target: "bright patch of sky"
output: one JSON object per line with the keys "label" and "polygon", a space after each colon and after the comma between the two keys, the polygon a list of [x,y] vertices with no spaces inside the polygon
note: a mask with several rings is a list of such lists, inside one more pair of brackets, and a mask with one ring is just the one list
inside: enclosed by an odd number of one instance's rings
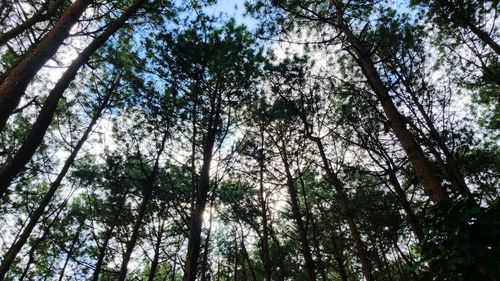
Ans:
{"label": "bright patch of sky", "polygon": [[211,16],[220,16],[224,18],[234,18],[238,24],[245,24],[250,31],[254,31],[258,24],[258,20],[246,14],[245,5],[245,0],[218,0],[215,4],[205,8],[206,13]]}

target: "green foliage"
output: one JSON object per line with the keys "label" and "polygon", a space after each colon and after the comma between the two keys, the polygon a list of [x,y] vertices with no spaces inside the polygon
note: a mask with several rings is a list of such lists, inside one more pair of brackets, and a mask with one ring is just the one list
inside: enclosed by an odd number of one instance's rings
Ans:
{"label": "green foliage", "polygon": [[496,201],[490,207],[481,207],[472,199],[456,199],[441,203],[430,208],[425,217],[425,223],[428,229],[425,240],[421,245],[420,260],[416,267],[421,280],[497,280],[500,276],[500,259],[498,255],[500,248],[500,201]]}

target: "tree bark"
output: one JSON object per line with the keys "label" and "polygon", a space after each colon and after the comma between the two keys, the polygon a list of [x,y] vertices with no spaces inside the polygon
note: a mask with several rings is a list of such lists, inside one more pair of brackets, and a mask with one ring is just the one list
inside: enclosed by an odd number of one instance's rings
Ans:
{"label": "tree bark", "polygon": [[71,257],[72,257],[75,246],[79,239],[80,229],[81,229],[83,225],[81,225],[78,229],[72,241],[68,252],[63,266],[60,273],[58,281],[62,281],[65,275],[65,271]]}
{"label": "tree bark", "polygon": [[475,35],[489,46],[496,54],[500,56],[500,45],[491,38],[489,34],[475,25],[468,21],[466,25]]}
{"label": "tree bark", "polygon": [[332,169],[324,151],[323,145],[320,138],[309,136],[309,138],[316,142],[327,176],[327,178],[334,188],[340,205],[341,211],[345,218],[348,224],[350,232],[356,248],[357,255],[361,262],[363,274],[367,281],[374,281],[370,259],[364,243],[361,238],[361,235],[353,217],[349,204],[349,200],[344,189],[344,185],[337,176]]}
{"label": "tree bark", "polygon": [[350,28],[344,21],[343,17],[342,4],[337,0],[333,0],[337,10],[337,24],[342,34],[344,34],[347,41],[354,50],[356,54],[355,60],[361,68],[371,87],[375,93],[386,115],[389,124],[407,155],[415,171],[417,177],[431,199],[435,202],[445,201],[448,200],[448,195],[433,171],[420,146],[411,133],[407,128],[405,119],[398,110],[393,102],[388,90],[383,83],[377,70],[367,51],[360,40],[355,36]]}
{"label": "tree bark", "polygon": [[[343,252],[342,241],[335,234],[335,229],[327,215],[325,208],[318,204],[318,209],[319,209],[323,219],[321,220],[325,222],[332,245],[332,250],[334,259],[337,264],[338,268],[338,272],[340,276],[341,281],[348,281],[348,277],[347,270],[345,264]],[[338,241],[341,246],[339,250],[337,243]]]}
{"label": "tree bark", "polygon": [[271,261],[269,253],[269,242],[267,206],[265,197],[264,182],[263,174],[264,176],[264,163],[265,159],[264,152],[264,129],[261,125],[260,131],[260,135],[261,147],[259,153],[259,199],[260,209],[262,217],[262,235],[260,240],[261,252],[261,257],[263,265],[264,271],[264,281],[271,281],[272,272]]}
{"label": "tree bark", "polygon": [[29,18],[20,24],[7,31],[0,34],[0,46],[2,46],[12,39],[19,35],[39,22],[50,19],[51,17],[55,15],[58,10],[66,0],[57,0],[46,10],[43,8],[36,12]]}
{"label": "tree bark", "polygon": [[46,62],[55,54],[63,42],[68,36],[71,28],[75,24],[86,9],[93,1],[91,0],[76,0],[62,15],[45,37],[33,48],[28,51],[12,69],[8,71],[8,75],[5,77],[0,85],[0,132],[2,131],[12,111],[15,110],[29,83]]}
{"label": "tree bark", "polygon": [[202,224],[204,211],[206,206],[208,193],[210,186],[210,169],[212,158],[213,149],[215,144],[215,140],[217,135],[219,119],[221,107],[221,101],[219,96],[213,107],[209,119],[208,128],[203,147],[203,160],[198,183],[196,195],[196,201],[190,223],[188,243],[188,248],[185,261],[185,270],[183,278],[184,281],[195,281],[197,274],[197,268],[200,253]]}
{"label": "tree bark", "polygon": [[148,281],[153,281],[156,273],[159,261],[159,257],[160,249],[163,233],[163,224],[161,224],[160,228],[157,235],[157,239],[155,244],[154,257],[152,261],[150,271],[148,277]]}
{"label": "tree bark", "polygon": [[64,178],[75,160],[78,153],[91,133],[94,126],[107,106],[112,93],[113,92],[109,92],[94,115],[90,123],[82,136],[65,162],[56,179],[50,185],[49,189],[42,199],[38,206],[31,215],[27,225],[18,239],[9,249],[5,255],[0,265],[0,281],[2,280],[19,252],[28,239],[40,218],[44,213],[45,208],[49,205],[54,195],[60,186]]}
{"label": "tree bark", "polygon": [[[209,224],[207,231],[207,235],[205,239],[202,267],[201,274],[201,281],[206,281],[207,279],[207,273],[208,257],[210,242],[210,238],[212,229],[213,213],[211,208],[209,214],[210,215]],[[212,196],[210,204],[213,209],[213,204],[215,197],[215,193],[213,193]]]}
{"label": "tree bark", "polygon": [[305,263],[306,278],[310,281],[315,281],[316,279],[315,264],[313,260],[309,243],[307,236],[307,231],[306,231],[300,210],[297,197],[297,193],[294,180],[290,170],[286,148],[284,141],[283,141],[281,149],[281,154],[285,172],[287,180],[287,188],[290,198],[290,202],[293,216],[297,229],[301,246],[301,251],[304,257]]}
{"label": "tree bark", "polygon": [[128,271],[127,267],[131,257],[134,248],[137,242],[142,224],[150,201],[152,197],[156,179],[158,173],[159,167],[160,158],[165,148],[165,144],[168,136],[168,132],[165,132],[162,138],[160,147],[157,153],[153,169],[149,175],[147,180],[147,184],[144,188],[144,192],[143,199],[140,205],[138,214],[136,219],[134,223],[133,229],[130,238],[126,244],[126,250],[124,254],[120,269],[118,281],[123,281],[126,279],[127,271]]}
{"label": "tree bark", "polygon": [[413,231],[418,241],[422,242],[424,238],[424,233],[419,221],[406,197],[406,195],[400,184],[395,172],[391,169],[387,170],[389,180],[394,189],[397,198],[404,210],[406,214],[406,219],[408,223]]}
{"label": "tree bark", "polygon": [[99,279],[100,272],[103,264],[104,264],[104,259],[106,255],[106,252],[108,244],[112,237],[113,231],[115,226],[113,223],[106,233],[105,238],[101,247],[100,250],[98,258],[92,278],[92,281],[98,281]]}
{"label": "tree bark", "polygon": [[[464,177],[460,171],[456,162],[453,154],[450,150],[434,125],[430,117],[425,110],[422,104],[418,99],[415,93],[411,88],[407,81],[403,80],[403,82],[418,110],[424,119],[425,123],[429,129],[430,135],[444,154],[446,161],[443,166],[445,170],[444,172],[448,175],[452,184],[458,192],[465,196],[470,196],[470,190],[465,182]],[[422,131],[422,137],[426,138],[427,137]],[[438,158],[441,158],[440,154],[435,156]],[[433,144],[429,144],[430,147]]]}
{"label": "tree bark", "polygon": [[312,223],[314,248],[317,259],[317,263],[316,261],[318,271],[323,281],[328,281],[328,279],[326,273],[325,264],[323,260],[321,251],[320,246],[320,234],[318,230],[318,225],[316,220],[313,216],[312,219]]}
{"label": "tree bark", "polygon": [[[57,108],[57,105],[63,94],[71,82],[75,77],[78,71],[89,59],[92,54],[97,50],[120,28],[125,24],[126,20],[136,13],[139,8],[147,1],[145,0],[136,0],[118,19],[109,24],[105,31],[91,42],[79,55],[71,64],[56,84],[49,94],[36,120],[22,146],[16,153],[13,159],[0,173],[0,198],[4,195],[12,181],[22,170],[32,157],[42,142],[46,132],[51,122]],[[0,108],[0,113],[4,110]],[[0,133],[2,128],[0,123]],[[2,103],[0,97],[0,105]]]}

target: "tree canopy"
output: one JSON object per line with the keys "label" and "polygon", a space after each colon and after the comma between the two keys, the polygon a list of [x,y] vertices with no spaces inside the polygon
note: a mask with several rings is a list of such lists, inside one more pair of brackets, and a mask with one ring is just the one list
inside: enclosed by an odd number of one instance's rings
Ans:
{"label": "tree canopy", "polygon": [[153,281],[266,280],[348,281],[445,280],[500,280],[500,271],[500,54],[499,1],[447,0],[376,1],[270,0],[236,1],[253,26],[242,25],[242,16],[230,18],[228,5],[214,1],[112,0],[0,1],[0,280],[144,280]]}

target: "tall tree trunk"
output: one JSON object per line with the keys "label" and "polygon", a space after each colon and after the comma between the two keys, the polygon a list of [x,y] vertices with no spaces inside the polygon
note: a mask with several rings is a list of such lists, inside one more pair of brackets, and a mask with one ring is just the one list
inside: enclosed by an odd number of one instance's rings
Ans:
{"label": "tall tree trunk", "polygon": [[0,33],[0,47],[7,43],[10,39],[14,38],[33,26],[37,23],[49,19],[56,14],[56,13],[62,6],[65,0],[56,0],[50,7],[46,7],[42,8],[30,17],[20,24],[7,31]]}
{"label": "tall tree trunk", "polygon": [[241,248],[246,262],[247,262],[249,270],[251,274],[252,278],[253,281],[257,281],[257,279],[255,271],[248,253],[246,248],[244,239],[242,231],[241,232]]}
{"label": "tall tree trunk", "polygon": [[[455,189],[463,195],[466,196],[470,195],[470,190],[465,182],[464,177],[461,173],[456,162],[453,153],[449,149],[445,142],[434,125],[430,117],[425,110],[422,104],[411,87],[406,79],[403,79],[403,83],[407,91],[410,95],[418,110],[424,119],[425,123],[429,129],[430,137],[436,142],[438,146],[444,154],[446,160],[443,166],[445,172],[449,177],[451,182]],[[423,132],[421,132],[423,138],[427,138],[426,134]],[[436,158],[441,159],[441,155],[436,155]],[[432,143],[429,143],[429,146],[432,146]]]}
{"label": "tall tree trunk", "polygon": [[279,240],[274,231],[271,224],[269,227],[269,231],[270,237],[275,244],[277,249],[278,255],[277,263],[279,270],[279,280],[284,281],[286,276],[284,260],[284,256],[281,244],[280,244]]}
{"label": "tall tree trunk", "polygon": [[103,243],[100,249],[98,259],[96,263],[96,264],[92,278],[92,281],[98,281],[99,279],[100,272],[102,267],[103,266],[109,241],[111,240],[112,236],[115,226],[113,223],[106,233]]}
{"label": "tall tree trunk", "polygon": [[369,54],[359,39],[355,36],[350,28],[345,22],[343,16],[343,5],[340,0],[333,0],[337,10],[337,24],[340,30],[345,36],[345,38],[355,52],[355,59],[362,70],[376,96],[381,104],[390,125],[401,145],[405,151],[415,171],[417,177],[431,199],[435,202],[445,201],[448,200],[448,195],[445,189],[441,185],[439,180],[434,173],[420,146],[406,126],[406,122],[404,117],[398,110],[393,102],[388,90],[383,83],[377,70]]}
{"label": "tall tree trunk", "polygon": [[165,148],[166,141],[169,134],[167,130],[162,137],[160,148],[157,153],[154,165],[152,170],[148,177],[147,186],[145,186],[143,199],[140,205],[138,214],[136,219],[134,223],[133,229],[130,238],[126,244],[126,250],[123,257],[120,269],[118,281],[123,281],[126,279],[127,271],[128,271],[127,267],[131,257],[134,248],[137,242],[142,224],[150,201],[152,197],[155,184],[159,168],[159,164],[161,156]]}
{"label": "tall tree trunk", "polygon": [[205,240],[202,265],[201,272],[201,281],[205,281],[207,280],[208,262],[208,256],[210,243],[210,239],[212,228],[213,217],[213,213],[212,209],[213,209],[213,203],[215,198],[215,193],[213,192],[211,199],[210,205],[212,206],[210,209],[209,216],[210,216],[209,221],[209,225],[207,231],[207,235],[205,239]]}
{"label": "tall tree trunk", "polygon": [[348,224],[350,232],[356,248],[357,255],[361,262],[363,274],[367,281],[374,281],[370,259],[364,243],[361,238],[361,235],[353,217],[349,204],[349,200],[345,191],[344,186],[331,167],[325,153],[321,139],[309,135],[309,138],[316,142],[323,164],[325,170],[329,181],[333,186],[335,190],[337,199],[340,205],[341,211],[345,218]]}
{"label": "tall tree trunk", "polygon": [[217,135],[219,119],[222,101],[218,97],[217,100],[213,106],[211,114],[209,117],[208,128],[203,147],[203,160],[198,183],[194,211],[191,217],[188,242],[188,248],[185,261],[185,270],[183,278],[184,281],[196,281],[197,269],[200,252],[203,215],[206,206],[208,193],[210,186],[210,169],[215,141]]}
{"label": "tall tree trunk", "polygon": [[347,269],[345,263],[345,259],[343,253],[343,248],[341,243],[340,246],[340,250],[336,242],[342,243],[339,236],[338,238],[335,234],[335,229],[331,223],[326,213],[325,208],[318,204],[318,208],[320,211],[324,221],[326,225],[326,229],[329,229],[328,233],[330,237],[332,248],[333,255],[334,259],[337,264],[338,268],[338,272],[340,276],[341,281],[348,281],[348,276]]}
{"label": "tall tree trunk", "polygon": [[66,268],[69,262],[69,261],[72,257],[74,249],[76,244],[79,240],[80,231],[83,225],[83,223],[78,229],[72,240],[70,247],[66,256],[66,258],[63,266],[60,273],[58,281],[62,281],[65,275]]}
{"label": "tall tree trunk", "polygon": [[[0,198],[1,198],[14,178],[19,174],[32,157],[42,141],[56,111],[57,105],[63,94],[71,82],[75,77],[78,71],[89,59],[92,54],[97,50],[120,28],[125,24],[126,20],[130,18],[147,0],[136,0],[118,19],[109,24],[104,32],[90,43],[78,56],[71,64],[56,84],[49,94],[36,120],[22,146],[17,152],[10,164],[5,167],[0,173]],[[0,97],[0,115],[5,112],[1,108],[2,102]],[[0,133],[4,125],[0,124]]]}
{"label": "tall tree trunk", "polygon": [[414,233],[419,242],[422,242],[424,238],[424,233],[419,220],[415,214],[409,202],[403,189],[402,188],[394,170],[390,168],[387,172],[389,176],[389,180],[394,189],[397,198],[404,210],[406,214],[406,219]]}
{"label": "tall tree trunk", "polygon": [[287,180],[287,188],[290,198],[290,202],[293,216],[297,229],[301,246],[301,251],[304,257],[305,263],[306,276],[307,280],[311,281],[315,281],[316,279],[315,265],[313,260],[309,243],[307,236],[307,231],[304,225],[302,218],[298,201],[296,188],[294,180],[290,170],[286,148],[284,141],[283,141],[281,149],[281,154],[285,172]]}
{"label": "tall tree trunk", "polygon": [[318,227],[316,219],[315,220],[313,216],[312,218],[312,222],[313,238],[315,252],[317,259],[317,263],[316,261],[318,271],[323,281],[328,281],[328,279],[326,273],[325,264],[322,258],[322,255],[320,247],[320,234],[318,230]]}
{"label": "tall tree trunk", "polygon": [[8,73],[5,77],[0,85],[0,132],[2,131],[10,115],[19,103],[21,98],[24,94],[29,83],[46,62],[56,53],[60,46],[67,37],[71,28],[75,24],[86,9],[93,1],[91,0],[76,0],[62,15],[45,37],[34,48],[30,49]]}
{"label": "tall tree trunk", "polygon": [[264,130],[263,126],[260,126],[260,130],[261,146],[259,153],[259,201],[260,209],[262,217],[262,235],[260,239],[261,257],[263,265],[264,271],[264,281],[271,281],[272,272],[271,261],[269,254],[269,242],[268,217],[267,204],[265,196],[264,183],[264,163],[265,159],[264,152]]}
{"label": "tall tree trunk", "polygon": [[478,27],[470,22],[467,22],[467,27],[479,38],[484,42],[499,56],[500,56],[500,45],[491,38],[488,33]]}
{"label": "tall tree trunk", "polygon": [[154,253],[154,257],[152,261],[150,270],[148,278],[148,281],[153,281],[157,270],[159,260],[159,256],[161,244],[163,233],[163,227],[164,227],[163,223],[162,223],[159,230],[156,238],[157,238],[155,245]]}
{"label": "tall tree trunk", "polygon": [[0,265],[0,281],[1,281],[12,264],[13,261],[28,239],[40,218],[44,213],[45,208],[49,205],[54,195],[60,186],[64,178],[75,160],[78,153],[91,133],[95,124],[102,114],[102,113],[107,106],[112,93],[110,91],[97,110],[87,128],[82,136],[65,162],[57,177],[50,185],[49,189],[42,199],[37,208],[32,213],[28,223],[17,240],[9,249],[5,255]]}

